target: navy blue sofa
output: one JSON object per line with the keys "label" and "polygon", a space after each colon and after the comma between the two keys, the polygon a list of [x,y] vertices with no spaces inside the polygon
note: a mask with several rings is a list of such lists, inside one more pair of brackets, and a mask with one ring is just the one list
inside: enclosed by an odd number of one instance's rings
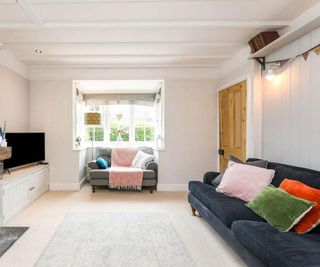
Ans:
{"label": "navy blue sofa", "polygon": [[[221,193],[216,192],[212,180],[220,173],[208,172],[204,175],[203,182],[197,181],[191,181],[189,184],[189,191],[188,200],[191,206],[193,214],[197,211],[233,249],[244,261],[250,267],[266,266],[279,267],[306,266],[320,266],[320,235],[319,226],[307,234],[299,235],[292,231],[286,233],[282,233],[267,223],[260,217],[245,206],[245,202],[239,199],[229,197]],[[275,175],[272,182],[273,185],[279,186],[282,180],[286,178],[297,180],[315,188],[320,189],[320,172],[312,170],[278,163],[268,162],[268,169],[275,169]],[[246,161],[253,161],[258,159],[249,159]]]}

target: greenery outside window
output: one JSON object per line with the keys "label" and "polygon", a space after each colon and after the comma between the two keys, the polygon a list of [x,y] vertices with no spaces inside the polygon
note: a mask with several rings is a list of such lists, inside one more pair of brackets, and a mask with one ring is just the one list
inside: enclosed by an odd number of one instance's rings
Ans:
{"label": "greenery outside window", "polygon": [[148,145],[152,146],[155,141],[156,122],[155,117],[155,110],[153,106],[135,105],[118,105],[116,104],[112,105],[86,105],[86,112],[99,112],[101,115],[101,125],[85,125],[85,140],[88,144],[93,140],[96,145],[112,144],[116,144],[120,142],[130,144]]}

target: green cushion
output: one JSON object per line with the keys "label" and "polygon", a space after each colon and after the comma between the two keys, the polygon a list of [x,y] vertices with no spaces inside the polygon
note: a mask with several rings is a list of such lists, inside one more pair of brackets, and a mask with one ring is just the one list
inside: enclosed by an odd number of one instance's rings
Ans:
{"label": "green cushion", "polygon": [[274,187],[273,185],[268,185],[270,186],[265,187],[257,197],[245,205],[250,209],[263,218],[270,224],[275,227],[282,232],[287,232],[304,217],[304,215],[308,213],[316,203],[312,202],[293,196],[289,194],[285,191],[279,188]]}

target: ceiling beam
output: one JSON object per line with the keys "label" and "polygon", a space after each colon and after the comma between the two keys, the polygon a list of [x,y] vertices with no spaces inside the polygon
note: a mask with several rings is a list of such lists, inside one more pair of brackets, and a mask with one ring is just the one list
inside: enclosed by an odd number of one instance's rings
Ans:
{"label": "ceiling beam", "polygon": [[31,19],[35,26],[41,26],[43,23],[40,17],[30,3],[26,0],[16,0],[17,4],[21,7],[28,17]]}
{"label": "ceiling beam", "polygon": [[159,55],[156,54],[152,55],[44,55],[38,54],[40,55],[23,55],[17,56],[18,59],[23,60],[54,60],[83,59],[134,59],[138,60],[139,59],[146,59],[150,60],[161,59],[186,60],[195,59],[228,59],[232,57],[232,55],[223,55],[219,54],[213,55],[212,54],[208,55]]}
{"label": "ceiling beam", "polygon": [[98,28],[108,28],[140,29],[170,29],[174,28],[183,29],[199,29],[206,28],[204,29],[225,28],[238,28],[261,29],[277,29],[287,27],[291,23],[288,21],[277,21],[279,20],[271,21],[216,21],[210,20],[182,21],[121,21],[99,22],[52,22],[42,23],[41,20],[37,20],[35,16],[30,16],[33,20],[34,24],[26,23],[8,23],[0,24],[0,29],[5,30],[9,30],[11,29],[16,30],[20,28],[23,29],[33,29],[39,27],[44,30],[51,29],[55,30],[72,29],[85,29],[87,28],[96,30]]}
{"label": "ceiling beam", "polygon": [[207,68],[209,69],[214,68],[218,69],[220,68],[220,64],[184,64],[186,63],[180,64],[175,64],[177,63],[169,64],[148,64],[144,63],[136,64],[129,64],[123,63],[125,64],[100,64],[96,65],[90,64],[80,65],[82,64],[72,65],[28,65],[29,69],[32,70],[42,70],[47,69],[51,70],[58,69],[73,69],[77,70],[86,69],[91,69],[96,70],[94,69],[116,68],[135,68],[139,67],[148,68],[161,68],[165,67],[176,68]]}
{"label": "ceiling beam", "polygon": [[[86,0],[31,0],[29,1],[33,4],[71,4],[69,3],[76,4],[82,4],[111,3],[115,4],[116,3],[136,3],[165,2],[173,2],[177,3],[192,2],[197,2],[195,3],[204,2],[218,2],[222,0],[94,0],[90,1]],[[252,2],[256,0],[254,0],[241,0],[244,2]],[[231,1],[237,2],[239,0],[228,0]]]}
{"label": "ceiling beam", "polygon": [[42,47],[65,48],[77,48],[100,47],[130,47],[134,46],[147,47],[170,47],[174,46],[186,48],[198,47],[205,48],[227,48],[242,47],[247,44],[243,42],[202,42],[196,41],[194,42],[164,41],[162,42],[78,42],[74,43],[66,42],[68,43],[52,42],[7,42],[3,43],[3,48],[10,49],[22,49],[26,48],[27,49],[41,46]]}
{"label": "ceiling beam", "polygon": [[54,22],[46,23],[42,26],[45,28],[109,28],[266,28],[264,29],[273,28],[282,28],[288,26],[290,23],[290,21],[226,21],[199,20],[195,21],[121,21],[99,22]]}

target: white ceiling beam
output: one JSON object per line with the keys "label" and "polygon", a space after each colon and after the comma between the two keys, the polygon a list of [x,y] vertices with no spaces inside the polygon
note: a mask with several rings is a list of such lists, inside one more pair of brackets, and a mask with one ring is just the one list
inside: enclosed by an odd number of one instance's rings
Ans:
{"label": "white ceiling beam", "polygon": [[40,55],[23,55],[17,56],[18,59],[27,61],[30,60],[55,60],[86,59],[101,59],[99,60],[106,59],[146,59],[150,60],[161,59],[185,60],[195,59],[228,59],[232,57],[232,55],[224,55],[218,54],[214,55],[210,54],[206,55],[156,55],[158,54],[150,55],[44,55],[38,54]]}
{"label": "white ceiling beam", "polygon": [[32,21],[36,26],[41,26],[43,24],[42,20],[30,3],[26,0],[16,0],[17,4],[21,7],[26,14]]}
{"label": "white ceiling beam", "polygon": [[[90,1],[86,0],[30,0],[30,3],[35,4],[82,4],[111,3],[115,4],[116,3],[138,3],[159,2],[173,2],[177,3],[192,2],[198,2],[196,3],[203,2],[221,2],[221,0],[94,0]],[[256,0],[254,0],[241,0],[243,2],[252,2]],[[238,2],[239,0],[230,0],[228,1]],[[6,0],[2,1],[6,2]]]}
{"label": "white ceiling beam", "polygon": [[136,64],[128,64],[124,63],[125,64],[96,64],[94,65],[90,64],[80,65],[82,64],[73,65],[67,64],[69,65],[28,65],[29,70],[42,70],[49,69],[47,70],[62,69],[79,69],[77,70],[86,69],[91,69],[114,68],[135,68],[139,67],[150,68],[160,68],[164,67],[177,68],[210,68],[208,69],[214,68],[218,69],[220,68],[220,64],[199,64],[195,63],[191,64],[184,64],[186,63],[178,64],[174,63],[170,64],[148,64],[144,63]]}
{"label": "white ceiling beam", "polygon": [[121,21],[99,22],[56,22],[44,23],[43,27],[46,28],[95,28],[93,29],[100,28],[222,28],[266,28],[264,29],[273,28],[282,28],[288,26],[290,23],[290,21],[222,21],[198,20],[196,21]]}
{"label": "white ceiling beam", "polygon": [[185,47],[191,48],[193,47],[214,48],[223,48],[225,47],[230,48],[239,47],[243,47],[247,43],[239,42],[188,42],[166,41],[161,42],[78,42],[74,43],[46,42],[31,42],[27,43],[23,42],[7,42],[2,44],[4,48],[11,49],[25,49],[32,48],[42,46],[40,47],[67,48],[71,48],[106,47],[130,47],[134,46],[147,47],[153,47],[157,46],[162,47],[172,47],[174,46],[186,48]]}
{"label": "white ceiling beam", "polygon": [[174,28],[183,29],[193,29],[204,28],[208,29],[215,28],[238,28],[261,29],[277,29],[287,27],[291,23],[288,21],[240,21],[212,21],[208,20],[200,21],[202,20],[192,21],[121,21],[99,22],[53,22],[43,23],[35,20],[35,25],[28,23],[12,23],[0,24],[0,30],[9,30],[11,29],[16,30],[20,28],[23,29],[32,29],[37,28],[34,26],[41,26],[41,29],[47,30],[78,29],[84,29],[89,28],[93,29],[102,28],[117,28],[139,29],[170,29]]}

